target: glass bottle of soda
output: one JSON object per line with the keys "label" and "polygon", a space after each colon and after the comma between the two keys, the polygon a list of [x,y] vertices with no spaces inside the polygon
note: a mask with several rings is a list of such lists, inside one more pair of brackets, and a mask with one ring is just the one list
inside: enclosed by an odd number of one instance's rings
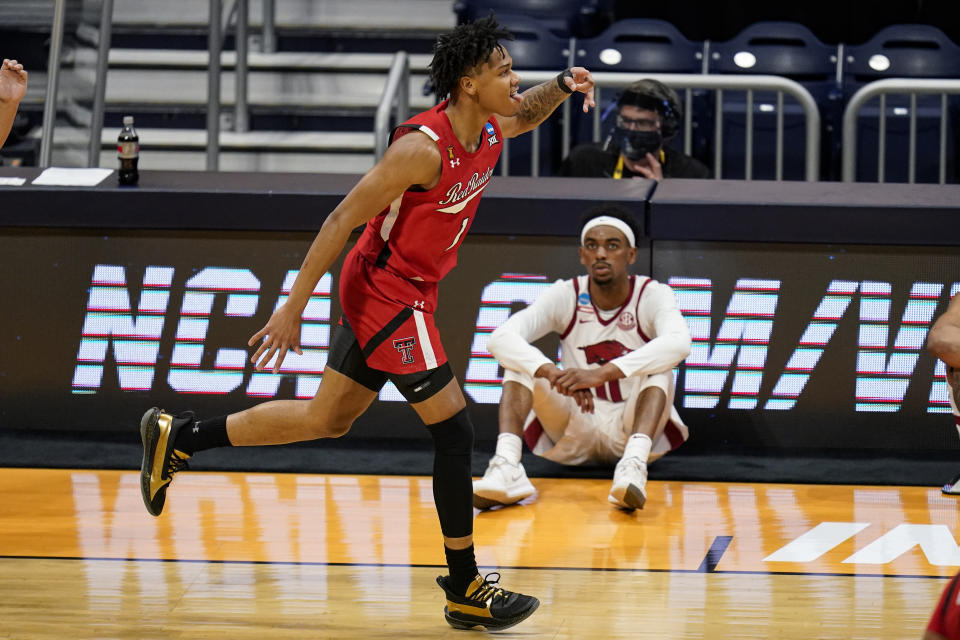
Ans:
{"label": "glass bottle of soda", "polygon": [[139,139],[133,125],[134,121],[133,116],[124,116],[123,121],[123,127],[118,138],[118,156],[120,161],[119,178],[119,185],[133,185],[137,184],[139,177],[138,169]]}

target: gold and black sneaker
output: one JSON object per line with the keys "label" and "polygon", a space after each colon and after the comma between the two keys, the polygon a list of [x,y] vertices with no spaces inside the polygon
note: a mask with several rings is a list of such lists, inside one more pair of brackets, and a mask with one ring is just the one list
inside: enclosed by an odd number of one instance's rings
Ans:
{"label": "gold and black sneaker", "polygon": [[141,469],[141,491],[143,500],[147,510],[152,516],[159,516],[163,510],[167,485],[171,482],[173,474],[189,467],[187,461],[191,455],[173,448],[177,433],[182,427],[191,424],[195,421],[193,412],[187,412],[174,416],[164,413],[159,408],[153,407],[144,414],[140,426],[141,437],[144,450]]}
{"label": "gold and black sneaker", "polygon": [[[509,591],[496,586],[500,579],[500,573],[490,573],[484,578],[478,574],[467,588],[466,595],[460,595],[450,590],[446,576],[437,576],[437,582],[446,594],[447,603],[444,609],[445,618],[452,627],[459,629],[470,629],[480,626],[491,632],[506,629],[526,619],[537,609],[540,603],[537,598]],[[490,580],[495,574],[496,580]]]}

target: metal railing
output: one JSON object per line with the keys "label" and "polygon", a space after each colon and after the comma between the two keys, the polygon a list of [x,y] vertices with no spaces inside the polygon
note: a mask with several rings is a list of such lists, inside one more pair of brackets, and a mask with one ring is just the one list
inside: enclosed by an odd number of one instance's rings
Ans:
{"label": "metal railing", "polygon": [[[53,8],[47,82],[41,130],[41,140],[39,166],[45,168],[51,165],[54,147],[53,141],[56,124],[57,105],[60,80],[62,50],[65,26],[66,0],[55,0]],[[96,168],[99,164],[105,98],[106,78],[112,29],[113,0],[101,0],[101,10],[95,78],[93,89],[93,104],[90,116],[90,137],[87,150],[87,166]]]}
{"label": "metal railing", "polygon": [[[805,180],[816,181],[820,159],[820,115],[811,94],[798,83],[783,77],[691,74],[644,74],[672,87],[685,90],[684,146],[689,155],[692,129],[691,89],[716,90],[714,142],[714,176],[722,178],[723,90],[745,91],[747,95],[746,110],[744,176],[753,179],[753,91],[765,91],[777,93],[776,150],[775,179],[783,180],[783,94],[789,95],[799,102],[805,116]],[[248,90],[248,54],[249,0],[229,0],[227,16],[223,18],[223,0],[209,0],[210,15],[207,117],[207,170],[218,170],[219,160],[221,55],[226,31],[236,19],[236,96],[234,126],[238,132],[249,129]],[[403,122],[409,114],[409,58],[405,52],[398,52],[394,57],[375,117],[375,158],[381,158],[387,146],[391,114],[396,108],[396,122]],[[50,164],[66,0],[55,0],[47,91],[41,145],[41,167]],[[113,0],[103,0],[88,165],[98,165],[102,126]],[[624,88],[636,80],[636,73],[595,72],[598,105],[603,89]],[[275,48],[274,0],[263,0],[263,47],[266,52]],[[960,92],[960,81],[937,82],[934,89],[929,81],[905,81],[917,92]],[[565,157],[570,151],[570,100],[562,106],[562,152]],[[848,162],[854,162],[851,147],[855,148],[855,130],[844,126],[844,177],[848,180]],[[556,76],[554,71],[520,71],[526,85],[552,80]],[[539,173],[539,128],[532,131],[532,176]],[[594,109],[593,138],[600,140],[600,110]],[[501,169],[504,175],[509,173],[508,141],[505,146]],[[889,80],[871,85],[878,92],[884,90]],[[915,142],[915,122],[911,124],[911,149]],[[866,100],[869,95],[861,92],[854,99]],[[946,151],[941,144],[941,159]],[[854,105],[852,100],[846,118]],[[847,145],[848,135],[853,142]]]}
{"label": "metal railing", "polygon": [[97,63],[94,88],[94,98],[92,110],[87,167],[98,167],[100,163],[101,141],[105,107],[106,80],[109,60],[109,53],[112,37],[113,0],[102,0],[100,25],[98,33],[98,46]]}
{"label": "metal railing", "polygon": [[[783,94],[789,95],[799,102],[805,116],[805,181],[814,181],[818,179],[820,160],[820,114],[812,94],[797,82],[778,76],[756,75],[745,76],[686,74],[643,74],[643,78],[652,78],[676,89],[685,89],[684,129],[685,151],[690,152],[689,142],[692,137],[691,89],[704,89],[716,91],[714,142],[714,177],[722,178],[723,102],[723,90],[745,91],[747,95],[745,138],[745,177],[752,180],[753,144],[753,91],[777,92],[776,157],[775,180],[783,180]],[[601,103],[599,93],[608,88],[623,89],[639,78],[637,73],[593,72],[593,76],[598,90],[595,100],[597,104]],[[518,71],[524,84],[544,82],[555,77],[555,72],[531,71]],[[570,139],[569,117],[565,117],[563,124],[563,155],[569,154]],[[600,109],[594,109],[593,133],[595,142],[600,139]],[[538,171],[536,151],[538,145],[537,130],[534,130],[532,175],[536,176]]]}
{"label": "metal railing", "polygon": [[[801,84],[783,77],[762,75],[642,74],[684,92],[684,151],[690,154],[693,126],[691,92],[697,89],[716,91],[713,141],[715,178],[723,175],[723,91],[746,91],[744,176],[752,180],[754,135],[753,100],[755,91],[776,92],[775,180],[783,180],[784,94],[796,100],[804,112],[805,140],[804,180],[817,181],[820,162],[820,114],[812,96]],[[960,94],[960,79],[884,79],[866,85],[850,98],[843,116],[842,141],[842,178],[846,183],[855,180],[857,165],[857,122],[864,104],[879,96],[878,182],[885,182],[884,166],[886,153],[886,97],[891,94],[909,95],[909,151],[908,182],[915,182],[917,161],[917,95],[940,95],[939,183],[946,183],[947,128],[948,124],[947,95]],[[237,57],[235,127],[239,132],[249,129],[248,90],[248,56],[249,0],[229,0],[227,16],[223,19],[223,0],[210,0],[210,16],[220,16],[219,20],[210,20],[207,122],[207,170],[217,170],[219,162],[220,102],[220,61],[226,32],[236,16]],[[379,160],[385,152],[392,114],[399,123],[409,116],[409,56],[404,52],[395,53],[375,118],[375,157]],[[61,57],[65,25],[66,0],[54,0],[47,82],[40,147],[40,167],[49,167],[52,157]],[[99,165],[111,28],[114,0],[102,0],[88,166]],[[594,72],[598,105],[605,90],[622,89],[638,79],[636,73]],[[263,0],[263,50],[275,50],[274,0]],[[565,157],[571,148],[570,100],[563,104],[562,152]],[[554,79],[554,71],[518,71],[525,86]],[[539,175],[539,128],[532,131],[531,175]],[[593,110],[593,139],[599,142],[601,125],[600,109]],[[509,174],[506,140],[501,172]]]}
{"label": "metal railing", "polygon": [[249,0],[232,0],[224,23],[221,0],[210,0],[210,30],[208,36],[208,87],[206,169],[211,172],[219,169],[219,156],[220,112],[221,108],[220,97],[221,56],[227,31],[235,18],[236,29],[235,38],[236,47],[234,130],[242,133],[249,129],[248,85],[248,52]]}
{"label": "metal railing", "polygon": [[[221,0],[210,0],[210,15],[207,124],[207,170],[218,170],[219,161],[220,103],[220,60],[227,28],[236,15],[236,93],[234,126],[236,131],[248,131],[249,119],[247,80],[248,76],[248,44],[249,0],[232,0],[226,20],[226,26],[221,25],[222,18],[214,20],[214,16],[222,16]],[[47,85],[41,136],[40,167],[48,167],[51,163],[59,81],[61,50],[63,41],[66,0],[55,0],[48,68]],[[96,73],[88,155],[88,166],[99,166],[105,100],[105,94],[114,0],[102,0]]]}
{"label": "metal railing", "polygon": [[903,79],[881,79],[864,86],[851,97],[844,111],[842,137],[842,178],[844,182],[853,182],[856,176],[857,164],[857,123],[861,109],[870,99],[879,96],[878,131],[878,182],[885,182],[886,142],[886,96],[890,94],[906,94],[910,95],[909,119],[908,183],[914,183],[916,177],[917,95],[940,94],[939,145],[939,184],[946,183],[947,118],[947,94],[960,94],[960,80],[942,79]]}
{"label": "metal railing", "polygon": [[275,0],[263,0],[262,9],[262,32],[261,53],[275,53],[277,50],[277,43],[275,21]]}
{"label": "metal railing", "polygon": [[56,115],[57,94],[59,83],[61,49],[63,40],[66,6],[66,0],[55,0],[48,63],[48,73],[41,136],[40,159],[39,163],[41,168],[49,167],[51,162],[53,150],[53,137]]}
{"label": "metal railing", "polygon": [[402,50],[394,54],[384,89],[376,111],[374,125],[375,147],[375,161],[379,161],[383,156],[389,143],[390,116],[396,106],[396,124],[401,123],[408,119],[409,111],[409,58],[407,53]]}

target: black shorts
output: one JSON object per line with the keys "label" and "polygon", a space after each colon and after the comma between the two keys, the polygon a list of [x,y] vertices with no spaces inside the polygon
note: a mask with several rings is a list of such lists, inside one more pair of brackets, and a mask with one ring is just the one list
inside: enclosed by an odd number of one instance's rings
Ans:
{"label": "black shorts", "polygon": [[454,377],[448,361],[435,368],[408,374],[390,373],[371,368],[367,363],[357,339],[346,318],[342,317],[332,335],[327,364],[330,368],[375,392],[379,392],[388,379],[392,382],[409,403],[413,404],[425,401],[444,388]]}

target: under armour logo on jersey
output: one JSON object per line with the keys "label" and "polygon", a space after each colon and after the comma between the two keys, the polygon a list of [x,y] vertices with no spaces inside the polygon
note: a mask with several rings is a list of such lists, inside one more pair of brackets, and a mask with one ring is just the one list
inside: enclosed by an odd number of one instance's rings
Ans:
{"label": "under armour logo on jersey", "polygon": [[393,340],[393,346],[401,355],[401,364],[414,364],[413,349],[416,344],[416,340],[412,337],[408,338],[398,339]]}
{"label": "under armour logo on jersey", "polygon": [[447,149],[450,167],[454,168],[460,165],[460,159],[456,157],[455,158],[454,149],[451,144]]}
{"label": "under armour logo on jersey", "polygon": [[412,305],[413,308],[423,310],[425,309],[425,301],[421,300],[415,300]]}

